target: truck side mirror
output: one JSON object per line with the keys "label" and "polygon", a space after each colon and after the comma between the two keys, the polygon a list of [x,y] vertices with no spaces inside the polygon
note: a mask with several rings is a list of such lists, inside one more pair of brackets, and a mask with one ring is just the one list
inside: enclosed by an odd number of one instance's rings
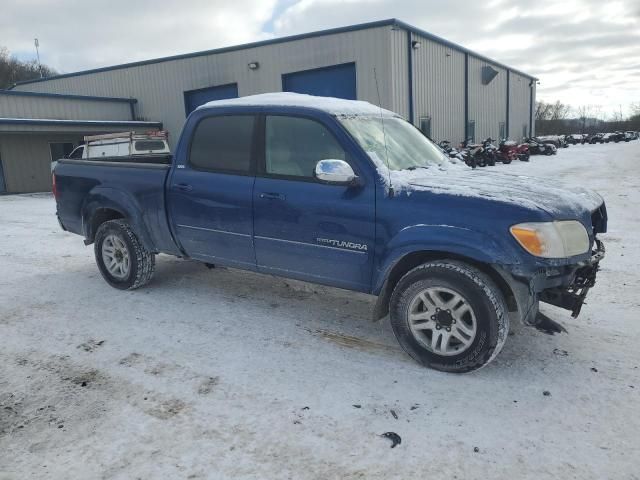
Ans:
{"label": "truck side mirror", "polygon": [[335,159],[326,159],[324,160],[320,160],[316,165],[314,173],[315,177],[322,182],[330,184],[341,185],[353,185],[358,178],[349,164],[343,160]]}

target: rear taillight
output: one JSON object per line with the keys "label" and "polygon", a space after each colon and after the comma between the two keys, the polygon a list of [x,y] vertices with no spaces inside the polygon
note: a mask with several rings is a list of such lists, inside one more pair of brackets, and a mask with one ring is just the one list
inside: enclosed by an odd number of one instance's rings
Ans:
{"label": "rear taillight", "polygon": [[53,195],[56,200],[58,199],[58,193],[56,185],[56,176],[54,172],[52,175],[52,191]]}

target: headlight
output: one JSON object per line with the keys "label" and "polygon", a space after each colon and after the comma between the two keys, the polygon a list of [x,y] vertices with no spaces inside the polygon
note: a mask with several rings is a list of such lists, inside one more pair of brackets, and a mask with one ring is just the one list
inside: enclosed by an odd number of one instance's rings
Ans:
{"label": "headlight", "polygon": [[578,221],[564,221],[516,224],[510,228],[511,233],[521,246],[528,252],[535,256],[547,258],[564,258],[585,253],[589,250],[589,238],[586,228]]}

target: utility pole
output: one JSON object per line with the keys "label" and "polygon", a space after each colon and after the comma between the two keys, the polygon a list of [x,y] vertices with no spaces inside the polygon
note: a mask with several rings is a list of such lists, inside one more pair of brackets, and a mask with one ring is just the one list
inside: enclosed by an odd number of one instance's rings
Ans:
{"label": "utility pole", "polygon": [[38,64],[38,68],[40,75],[41,79],[43,77],[42,68],[39,55],[39,42],[38,38],[35,38],[34,40],[34,44],[36,49],[37,59]]}

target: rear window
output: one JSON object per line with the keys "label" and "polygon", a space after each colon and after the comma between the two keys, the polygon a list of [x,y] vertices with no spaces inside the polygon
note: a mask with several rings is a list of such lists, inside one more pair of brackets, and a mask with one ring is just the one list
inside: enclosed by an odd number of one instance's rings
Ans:
{"label": "rear window", "polygon": [[139,151],[143,151],[164,150],[165,146],[164,142],[159,140],[138,140],[140,141],[135,141],[134,146],[135,150]]}
{"label": "rear window", "polygon": [[226,116],[208,117],[200,121],[196,128],[191,145],[189,157],[189,165],[196,169],[236,173],[248,173],[250,169],[254,123],[254,116],[248,115],[239,115],[235,116]]}

